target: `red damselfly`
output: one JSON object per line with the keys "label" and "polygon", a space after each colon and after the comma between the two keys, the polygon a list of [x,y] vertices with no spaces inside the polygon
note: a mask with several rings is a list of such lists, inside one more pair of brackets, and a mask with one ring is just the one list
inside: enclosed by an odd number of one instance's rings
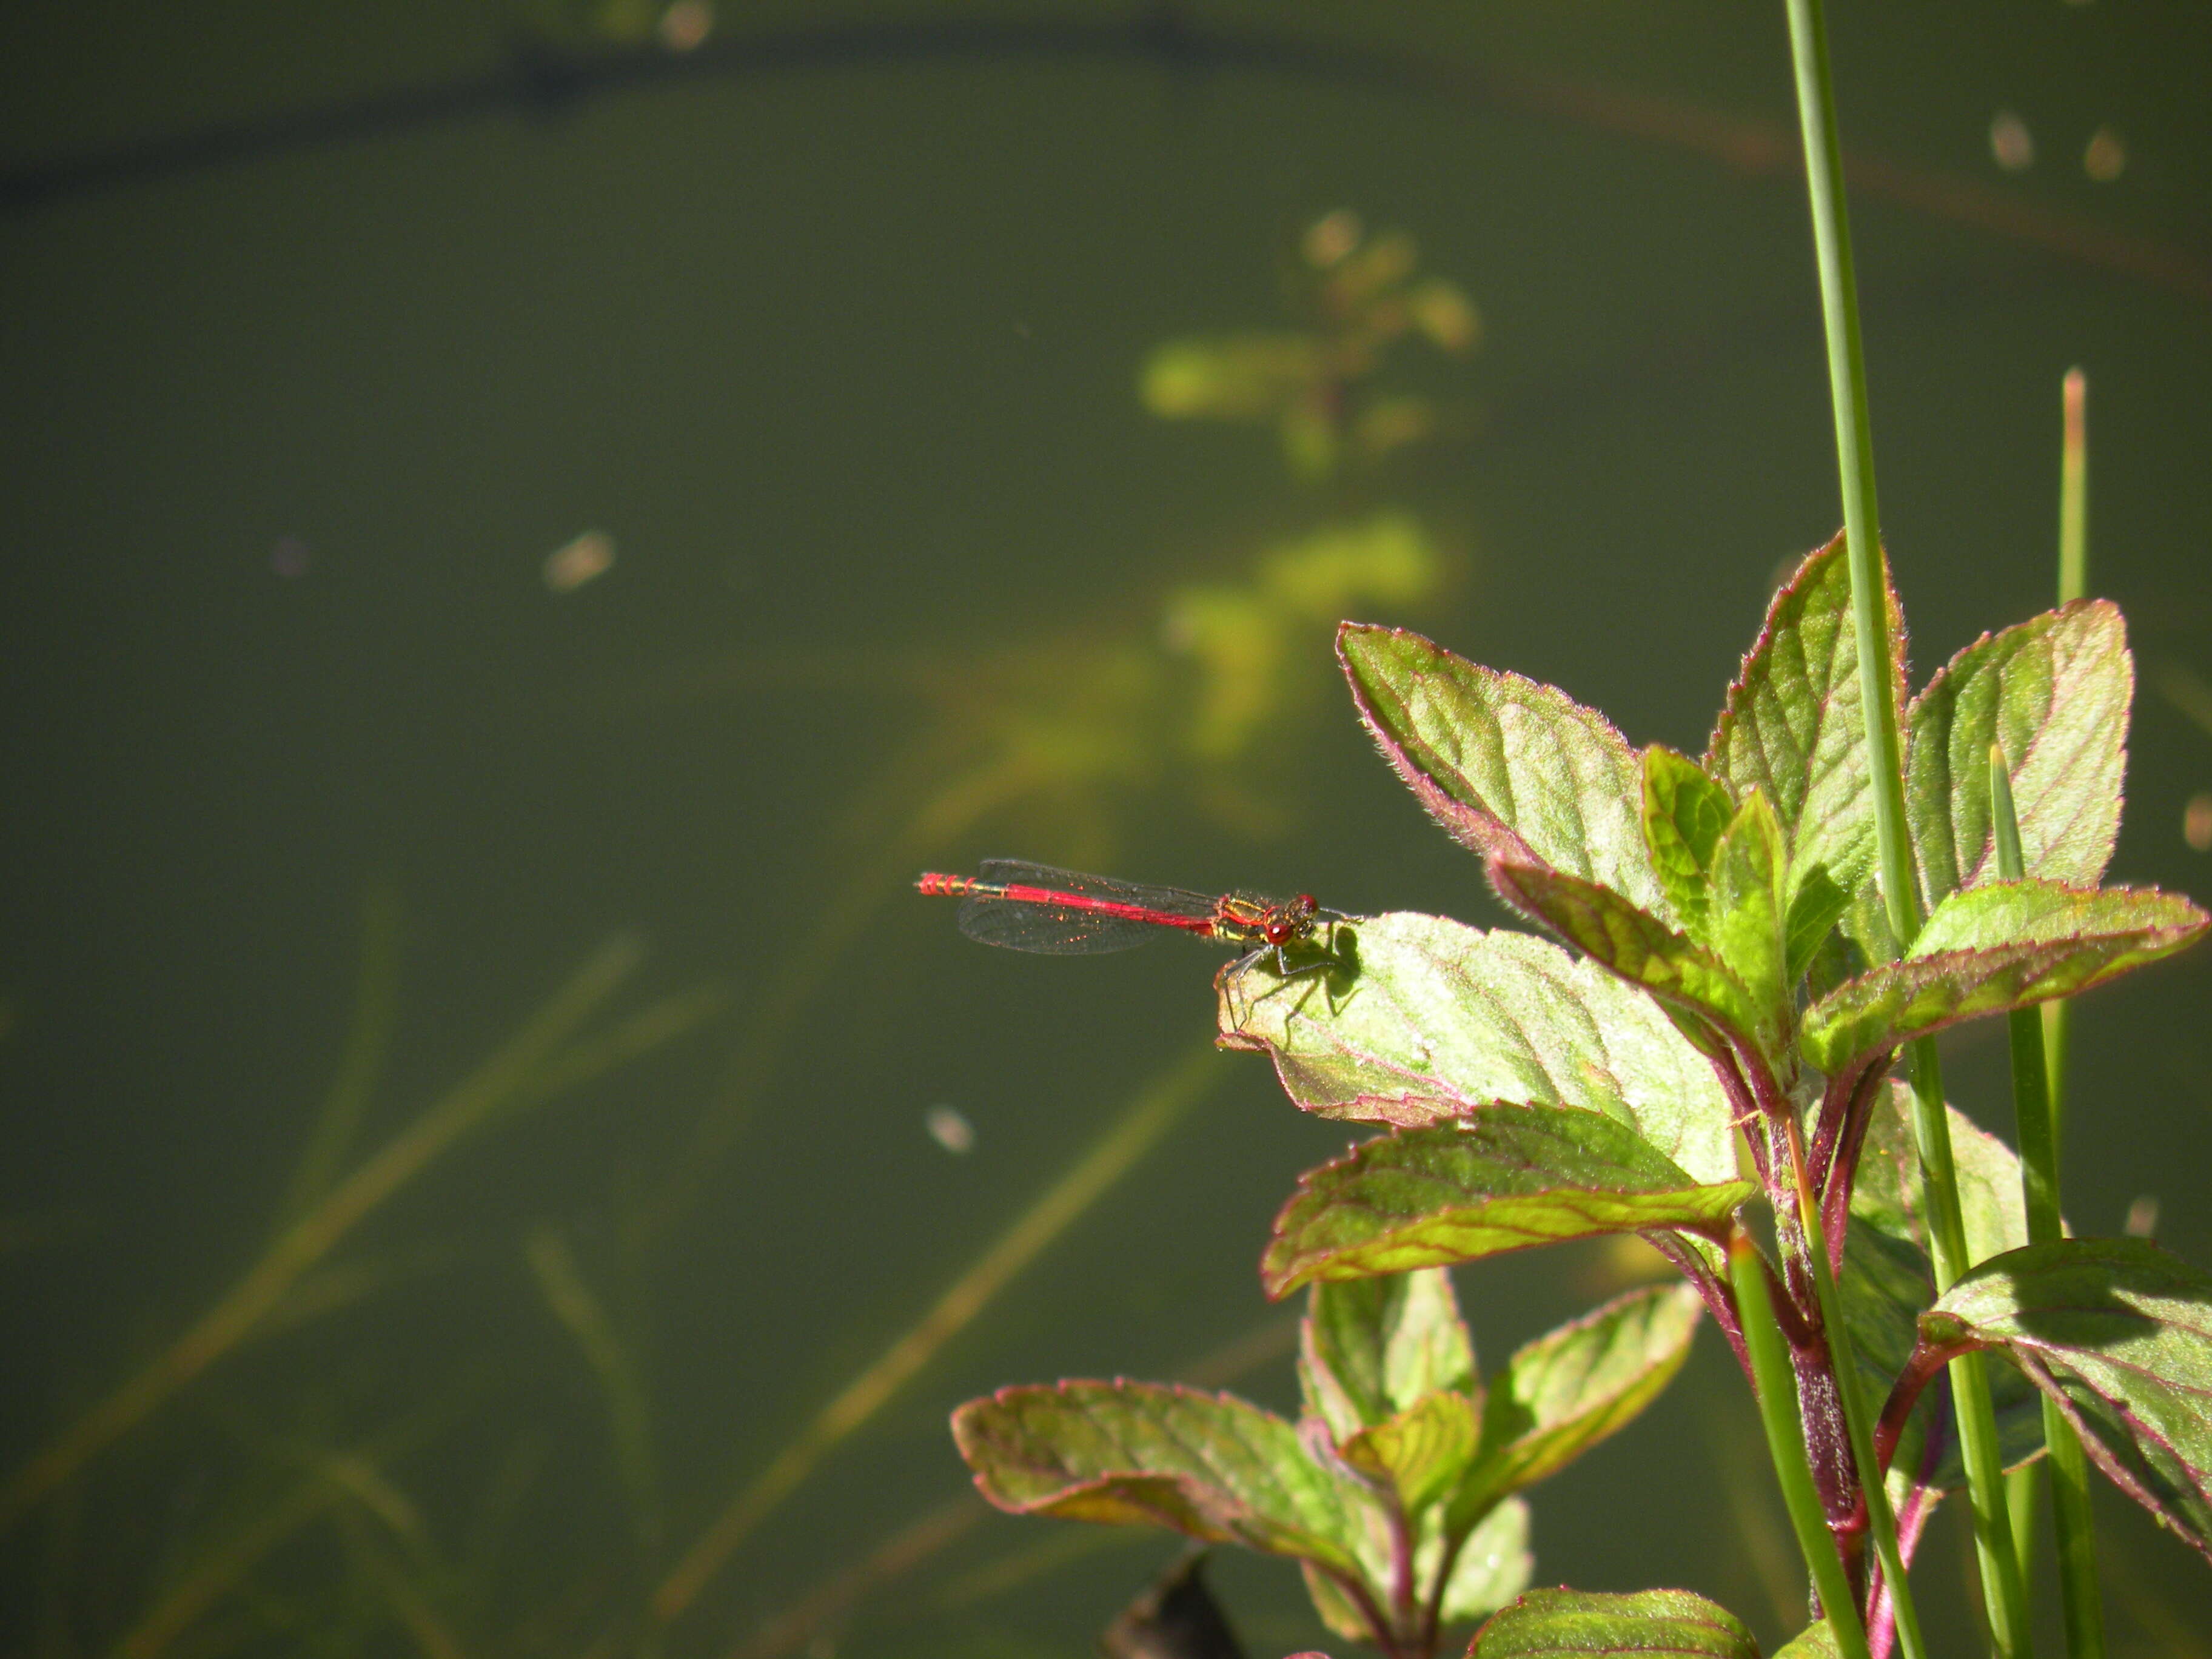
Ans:
{"label": "red damselfly", "polygon": [[981,942],[1042,954],[1085,954],[1125,950],[1146,943],[1165,927],[1243,948],[1246,960],[1273,951],[1279,971],[1289,974],[1285,950],[1312,940],[1322,920],[1341,920],[1340,913],[1324,909],[1310,893],[1281,902],[1240,892],[1215,896],[1075,872],[1014,860],[984,860],[976,877],[926,872],[915,884],[921,893],[962,898],[957,922],[963,933]]}

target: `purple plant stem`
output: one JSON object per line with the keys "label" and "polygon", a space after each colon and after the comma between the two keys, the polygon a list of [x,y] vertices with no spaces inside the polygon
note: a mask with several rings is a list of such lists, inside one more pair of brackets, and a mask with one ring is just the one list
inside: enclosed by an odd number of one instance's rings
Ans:
{"label": "purple plant stem", "polygon": [[1731,1288],[1725,1279],[1714,1273],[1702,1257],[1677,1232],[1656,1231],[1639,1235],[1679,1270],[1699,1293],[1707,1310],[1725,1337],[1747,1378],[1754,1382],[1738,1308]]}
{"label": "purple plant stem", "polygon": [[1974,1350],[1976,1345],[1966,1341],[1933,1346],[1923,1341],[1916,1346],[1893,1386],[1875,1431],[1876,1457],[1886,1472],[1911,1413],[1923,1388],[1952,1360]]}
{"label": "purple plant stem", "polygon": [[1846,1422],[1797,1201],[1797,1157],[1792,1103],[1762,1054],[1740,1048],[1735,1057],[1740,1076],[1747,1085],[1769,1142],[1764,1165],[1785,1292],[1777,1307],[1786,1305],[1795,1317],[1782,1318],[1797,1381],[1801,1420],[1813,1478],[1855,1592],[1863,1592],[1866,1570],[1866,1516]]}
{"label": "purple plant stem", "polygon": [[[1919,1477],[1897,1516],[1899,1554],[1909,1566],[1926,1523],[1941,1500],[1933,1480],[1949,1443],[1952,1419],[1948,1409],[1933,1414],[1930,1431],[1923,1445]],[[1895,1608],[1893,1598],[1877,1566],[1871,1595],[1869,1626],[1870,1659],[1887,1659],[1895,1636]],[[1948,1377],[1942,1379],[1942,1387],[1948,1393]]]}
{"label": "purple plant stem", "polygon": [[1887,1079],[1890,1056],[1885,1054],[1865,1066],[1850,1092],[1828,1162],[1814,1165],[1823,1172],[1816,1191],[1821,1201],[1821,1225],[1828,1246],[1832,1271],[1840,1272],[1848,1232],[1850,1200],[1856,1177],[1856,1169],[1872,1118],[1874,1105]]}
{"label": "purple plant stem", "polygon": [[1725,1048],[1707,1056],[1730,1103],[1732,1127],[1743,1131],[1762,1187],[1768,1182],[1769,1173],[1766,1149],[1760,1137],[1750,1133],[1750,1126],[1759,1119],[1759,1104],[1733,1053]]}

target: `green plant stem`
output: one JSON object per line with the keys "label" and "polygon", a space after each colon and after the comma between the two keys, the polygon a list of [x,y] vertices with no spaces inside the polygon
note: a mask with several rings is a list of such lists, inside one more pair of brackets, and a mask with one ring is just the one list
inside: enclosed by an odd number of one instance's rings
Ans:
{"label": "green plant stem", "polygon": [[[1837,121],[1821,0],[1786,0],[1820,285],[1852,592],[1854,628],[1881,883],[1889,923],[1901,950],[1917,935],[1922,917],[1905,818],[1901,745],[1891,681],[1891,659],[1869,407]],[[1986,1374],[1977,1355],[1954,1362],[1952,1377],[1984,1594],[1994,1644],[2003,1659],[2020,1659],[2032,1651],[2018,1559],[2013,1549]],[[1945,1291],[1969,1266],[1937,1056],[1932,1039],[1911,1046],[1914,1121],[1938,1291]]]}
{"label": "green plant stem", "polygon": [[1759,1408],[1778,1483],[1808,1569],[1841,1659],[1869,1659],[1866,1632],[1807,1458],[1799,1419],[1796,1384],[1786,1341],[1776,1319],[1760,1254],[1747,1237],[1739,1233],[1730,1246],[1730,1272],[1741,1311],[1745,1340],[1755,1381]]}
{"label": "green plant stem", "polygon": [[[2002,1659],[2015,1659],[2033,1651],[2027,1619],[2025,1587],[2012,1535],[1994,1407],[1983,1355],[1971,1352],[1948,1363],[1976,1546],[1993,1644]],[[1916,1139],[1919,1154],[1938,1294],[1956,1280],[1969,1264],[1945,1109],[1940,1060],[1932,1038],[1912,1043],[1909,1060]]]}
{"label": "green plant stem", "polygon": [[1805,1237],[1833,1373],[1875,1551],[1891,1599],[1899,1644],[1905,1659],[1925,1659],[1926,1654],[1891,1504],[1876,1454],[1872,1428],[1842,1304],[1837,1290],[1819,1208],[1807,1172],[1801,1138],[1792,1122],[1790,1135],[1800,1222]]}
{"label": "green plant stem", "polygon": [[2004,1471],[2004,1492],[2008,1517],[2018,1567],[2031,1616],[2035,1607],[2034,1544],[2040,1500],[2042,1462],[2030,1462]]}
{"label": "green plant stem", "polygon": [[[2055,1404],[2045,1400],[2043,1419],[2052,1492],[2053,1523],[2059,1558],[2061,1600],[2069,1652],[2073,1659],[2100,1659],[2105,1650],[2085,1454],[2075,1430]],[[2057,1145],[2042,1023],[2037,1011],[2023,1009],[2008,1016],[2014,1092],[2025,1212],[2031,1244],[2054,1243],[2063,1237]],[[2024,866],[2007,761],[2002,747],[1993,744],[1990,759],[1995,848],[1998,875],[2003,879],[2021,879]]]}

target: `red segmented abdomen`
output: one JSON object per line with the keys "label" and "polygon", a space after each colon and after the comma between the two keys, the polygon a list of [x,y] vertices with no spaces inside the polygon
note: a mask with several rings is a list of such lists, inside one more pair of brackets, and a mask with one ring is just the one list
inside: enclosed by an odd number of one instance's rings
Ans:
{"label": "red segmented abdomen", "polygon": [[1020,903],[1038,904],[1143,923],[1170,927],[1208,935],[1215,932],[1215,917],[1209,915],[1187,916],[1142,905],[1054,889],[1021,884],[978,887],[973,883],[960,890]]}

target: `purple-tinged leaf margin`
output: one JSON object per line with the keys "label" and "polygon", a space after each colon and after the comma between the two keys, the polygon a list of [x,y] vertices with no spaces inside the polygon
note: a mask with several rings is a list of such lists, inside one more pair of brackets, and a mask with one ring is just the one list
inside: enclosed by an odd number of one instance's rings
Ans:
{"label": "purple-tinged leaf margin", "polygon": [[2085,1449],[2109,1478],[2172,1531],[2212,1559],[2212,1276],[2145,1239],[2064,1239],[2014,1250],[1978,1265],[1959,1279],[1920,1320],[1922,1367],[1965,1348],[1990,1348],[2010,1358],[2073,1421]]}
{"label": "purple-tinged leaf margin", "polygon": [[1668,915],[1668,902],[1649,864],[1642,828],[1642,758],[1604,716],[1547,684],[1474,664],[1409,631],[1346,623],[1339,631],[1338,653],[1361,717],[1384,755],[1432,817],[1457,840],[1488,860],[1502,856],[1561,870],[1620,892],[1645,909]]}
{"label": "purple-tinged leaf margin", "polygon": [[1845,982],[1806,1010],[1800,1047],[1808,1063],[1832,1076],[1846,1073],[1910,1040],[1960,1022],[2079,993],[2185,948],[2203,935],[2212,919],[2185,897],[2148,888],[2077,889],[2033,880],[1991,884],[1954,893],[1932,913],[1908,956]]}
{"label": "purple-tinged leaf margin", "polygon": [[1439,1125],[1380,1136],[1301,1177],[1297,1192],[1279,1213],[1261,1268],[1264,1287],[1276,1298],[1312,1279],[1355,1278],[1456,1262],[1568,1239],[1610,1233],[1680,1230],[1717,1239],[1757,1186],[1748,1180],[1699,1184],[1628,1128],[1594,1112],[1500,1103]]}
{"label": "purple-tinged leaf margin", "polygon": [[1577,1591],[1562,1588],[1528,1591],[1483,1624],[1468,1650],[1467,1659],[1759,1659],[1758,1646],[1743,1623],[1718,1605],[1689,1591],[1660,1589],[1623,1594]]}
{"label": "purple-tinged leaf margin", "polygon": [[2083,887],[2097,884],[2109,863],[2119,826],[2133,671],[2122,613],[2106,599],[2081,600],[1972,642],[1939,671],[1907,710],[1907,808],[1926,904],[1932,907],[1955,890],[1980,884],[1996,875],[1989,769],[1992,743],[2003,746],[2021,842],[2024,874]]}

